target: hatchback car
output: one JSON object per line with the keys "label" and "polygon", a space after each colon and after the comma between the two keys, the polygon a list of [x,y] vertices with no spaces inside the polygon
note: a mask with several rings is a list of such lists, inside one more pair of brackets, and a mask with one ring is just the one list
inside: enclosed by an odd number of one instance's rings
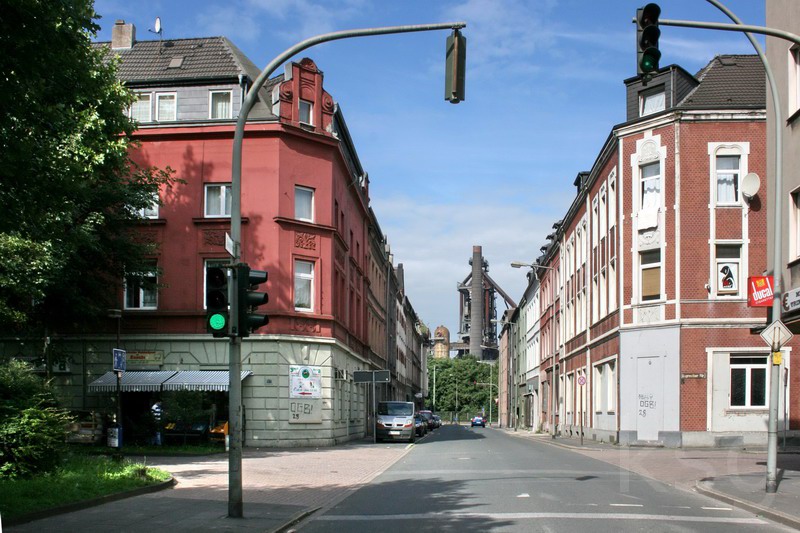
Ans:
{"label": "hatchback car", "polygon": [[483,417],[479,416],[475,416],[474,418],[473,416],[471,423],[471,427],[475,427],[478,426],[486,428],[485,427],[485,420]]}
{"label": "hatchback car", "polygon": [[415,433],[417,437],[421,437],[425,435],[428,431],[426,418],[418,413],[414,415],[414,419]]}
{"label": "hatchback car", "polygon": [[433,418],[433,413],[428,410],[421,410],[417,413],[422,416],[426,423],[428,430],[432,430],[436,428],[435,422]]}

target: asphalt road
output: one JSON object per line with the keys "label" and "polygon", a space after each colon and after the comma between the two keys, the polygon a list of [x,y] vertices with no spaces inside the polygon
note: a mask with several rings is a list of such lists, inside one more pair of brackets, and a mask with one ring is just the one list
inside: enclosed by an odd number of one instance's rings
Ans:
{"label": "asphalt road", "polygon": [[479,532],[491,531],[548,532],[726,532],[791,531],[753,514],[731,508],[717,501],[643,477],[612,465],[546,443],[517,438],[495,429],[444,426],[416,442],[407,455],[367,485],[332,507],[321,510],[294,528],[304,533],[319,532]]}

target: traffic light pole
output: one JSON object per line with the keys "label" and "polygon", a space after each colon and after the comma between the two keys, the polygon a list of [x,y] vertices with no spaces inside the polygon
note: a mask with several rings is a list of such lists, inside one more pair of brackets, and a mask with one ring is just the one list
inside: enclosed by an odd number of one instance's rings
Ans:
{"label": "traffic light pole", "polygon": [[[241,183],[242,149],[245,125],[250,112],[258,97],[259,90],[277,68],[299,52],[321,43],[349,38],[380,35],[453,29],[458,30],[467,26],[464,22],[398,26],[340,31],[316,36],[305,40],[289,48],[272,60],[264,69],[253,83],[244,100],[238,117],[233,141],[232,172],[231,237],[233,241],[233,263],[239,263],[241,256]],[[241,385],[241,338],[232,335],[230,339],[229,356],[229,484],[228,517],[241,518],[243,514],[241,460],[242,454],[241,416],[242,410]],[[231,325],[239,323],[238,295],[235,282],[230,287],[230,321]]]}
{"label": "traffic light pole", "polygon": [[[707,0],[725,13],[735,24],[660,19],[660,24],[668,26],[723,30],[746,33],[763,63],[771,90],[775,120],[775,179],[773,212],[774,216],[773,256],[774,294],[772,313],[773,322],[781,319],[782,271],[782,196],[783,192],[782,165],[782,115],[779,96],[771,69],[763,52],[758,44],[750,34],[755,33],[780,38],[800,45],[800,36],[789,32],[772,28],[742,24],[730,11],[715,0]],[[777,493],[777,427],[780,374],[780,364],[775,364],[776,359],[770,356],[771,364],[771,384],[769,406],[767,468],[766,481],[766,493]]]}

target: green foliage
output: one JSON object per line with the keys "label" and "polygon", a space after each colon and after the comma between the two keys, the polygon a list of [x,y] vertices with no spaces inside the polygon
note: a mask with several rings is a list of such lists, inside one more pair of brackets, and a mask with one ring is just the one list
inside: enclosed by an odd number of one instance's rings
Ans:
{"label": "green foliage", "polygon": [[[497,369],[488,364],[479,362],[475,357],[468,355],[464,357],[453,359],[441,359],[429,358],[428,363],[429,397],[427,401],[428,407],[433,408],[434,368],[436,376],[436,401],[435,410],[440,411],[454,411],[480,413],[482,409],[489,411],[489,403],[497,394]],[[489,387],[490,379],[493,385]]]}
{"label": "green foliage", "polygon": [[0,365],[0,478],[12,478],[29,477],[35,474],[51,471],[58,465],[65,447],[65,429],[71,418],[66,411],[57,408],[53,395],[46,383],[38,376],[33,373],[27,364],[15,361]]}
{"label": "green foliage", "polygon": [[[108,291],[108,281],[121,285],[124,273],[142,270],[153,245],[136,239],[130,228],[140,220],[137,211],[150,205],[160,186],[169,186],[173,181],[170,168],[163,171],[134,164],[129,156],[135,124],[125,114],[133,95],[116,78],[116,62],[106,60],[104,50],[90,43],[98,28],[92,0],[5,0],[0,25],[0,91],[4,104],[0,119],[0,206],[0,319],[6,327],[20,328],[37,324],[55,329],[90,324],[109,307],[118,307],[118,291]],[[80,313],[63,313],[70,309],[80,309]]]}
{"label": "green foliage", "polygon": [[81,455],[68,455],[59,468],[50,473],[27,479],[0,479],[0,514],[7,520],[24,515],[94,498],[102,497],[169,480],[170,474],[162,470],[147,468],[140,464],[127,461],[121,462],[105,457],[89,457]]}

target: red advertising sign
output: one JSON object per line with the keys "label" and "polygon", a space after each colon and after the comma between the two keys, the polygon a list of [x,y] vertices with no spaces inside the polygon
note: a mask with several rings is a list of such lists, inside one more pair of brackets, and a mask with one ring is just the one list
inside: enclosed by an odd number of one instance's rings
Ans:
{"label": "red advertising sign", "polygon": [[773,303],[773,276],[752,276],[748,278],[748,307],[770,307]]}

